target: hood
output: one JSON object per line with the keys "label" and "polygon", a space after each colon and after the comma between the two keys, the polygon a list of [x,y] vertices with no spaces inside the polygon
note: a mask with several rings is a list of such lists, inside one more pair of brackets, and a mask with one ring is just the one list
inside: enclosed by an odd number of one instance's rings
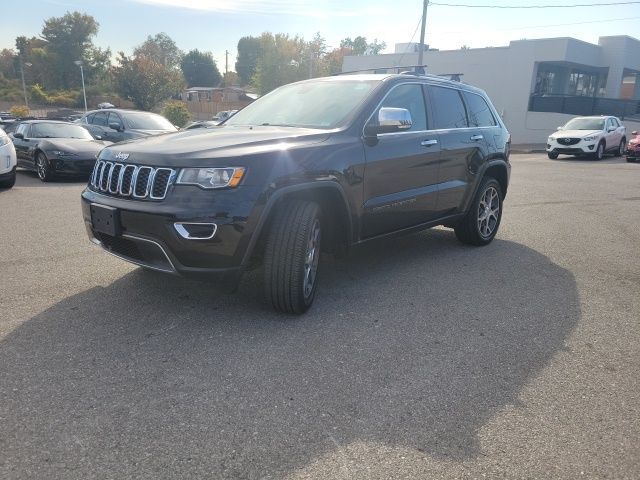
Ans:
{"label": "hood", "polygon": [[574,138],[581,138],[587,136],[597,135],[603,132],[600,130],[562,130],[551,134],[552,137],[557,138],[565,138],[569,137]]}
{"label": "hood", "polygon": [[150,136],[158,135],[166,133],[172,133],[178,131],[176,130],[158,130],[138,129],[128,129],[127,132],[132,132],[139,136],[139,137]]}
{"label": "hood", "polygon": [[101,155],[101,159],[112,159],[119,154],[128,155],[127,162],[163,166],[180,166],[188,162],[190,166],[211,165],[210,160],[228,160],[229,158],[291,149],[323,142],[329,137],[329,133],[323,130],[303,128],[267,126],[223,126],[219,127],[188,130],[175,133],[148,137],[116,144],[105,149]]}
{"label": "hood", "polygon": [[52,138],[46,139],[41,143],[42,149],[49,150],[55,149],[78,154],[88,153],[94,155],[104,148],[104,147],[112,144],[112,142],[97,140],[66,138],[61,138],[57,139]]}

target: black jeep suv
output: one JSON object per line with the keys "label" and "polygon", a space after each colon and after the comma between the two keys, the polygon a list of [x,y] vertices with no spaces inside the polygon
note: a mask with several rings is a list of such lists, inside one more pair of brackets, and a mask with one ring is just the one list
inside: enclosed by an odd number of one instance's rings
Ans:
{"label": "black jeep suv", "polygon": [[430,75],[397,74],[393,75],[349,75],[309,80],[280,87],[237,113],[221,126],[157,136],[110,146],[101,151],[87,189],[82,194],[83,216],[90,239],[114,255],[147,268],[186,275],[217,276],[228,288],[236,286],[244,269],[260,261],[264,264],[266,296],[277,310],[301,314],[311,306],[316,292],[319,252],[344,252],[348,247],[383,236],[414,231],[439,225],[454,228],[459,241],[482,246],[493,240],[499,226],[510,173],[509,155],[510,135],[483,90]]}

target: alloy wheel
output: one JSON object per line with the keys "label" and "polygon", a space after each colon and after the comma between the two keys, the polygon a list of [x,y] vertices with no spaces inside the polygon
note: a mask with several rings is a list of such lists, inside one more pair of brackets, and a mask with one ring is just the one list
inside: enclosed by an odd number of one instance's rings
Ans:
{"label": "alloy wheel", "polygon": [[38,154],[36,159],[36,163],[37,173],[39,178],[44,181],[47,177],[47,175],[48,167],[46,163],[47,161],[43,154]]}
{"label": "alloy wheel", "polygon": [[477,224],[480,235],[485,239],[489,238],[494,232],[499,221],[500,209],[500,200],[497,190],[491,185],[483,194],[480,200],[478,207]]}
{"label": "alloy wheel", "polygon": [[320,248],[321,230],[319,218],[316,218],[312,226],[307,244],[307,248],[305,256],[303,284],[304,297],[307,298],[312,294],[315,284],[320,254]]}

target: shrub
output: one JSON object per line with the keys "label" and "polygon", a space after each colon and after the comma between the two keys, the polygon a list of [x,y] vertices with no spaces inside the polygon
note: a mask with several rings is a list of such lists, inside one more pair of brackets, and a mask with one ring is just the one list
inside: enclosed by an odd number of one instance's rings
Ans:
{"label": "shrub", "polygon": [[191,115],[189,111],[185,102],[173,100],[166,103],[162,113],[171,123],[179,127],[183,127],[189,120]]}
{"label": "shrub", "polygon": [[23,105],[16,105],[11,107],[10,111],[11,115],[12,115],[19,118],[29,116],[30,111],[29,111],[28,107],[27,107]]}

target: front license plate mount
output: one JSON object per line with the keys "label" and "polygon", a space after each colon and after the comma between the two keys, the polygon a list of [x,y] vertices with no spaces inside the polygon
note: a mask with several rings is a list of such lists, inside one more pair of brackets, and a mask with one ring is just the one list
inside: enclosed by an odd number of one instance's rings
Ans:
{"label": "front license plate mount", "polygon": [[121,234],[120,218],[118,209],[103,205],[91,204],[90,206],[92,227],[95,231],[115,237]]}

